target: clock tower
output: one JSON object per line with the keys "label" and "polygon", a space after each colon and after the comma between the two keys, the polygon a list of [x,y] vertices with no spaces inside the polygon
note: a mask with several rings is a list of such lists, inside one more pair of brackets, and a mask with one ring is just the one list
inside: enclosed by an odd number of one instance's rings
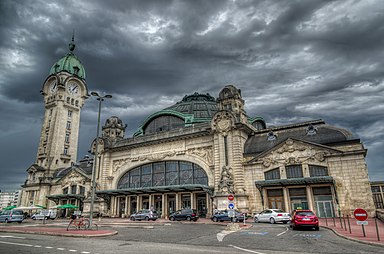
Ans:
{"label": "clock tower", "polygon": [[81,109],[85,101],[89,97],[85,77],[85,70],[80,61],[74,53],[75,47],[73,36],[69,47],[69,53],[58,61],[51,67],[49,75],[46,79],[42,87],[41,93],[44,97],[45,111],[43,123],[41,131],[36,163],[40,167],[46,169],[46,173],[53,174],[57,169],[68,167],[77,162],[77,152]]}

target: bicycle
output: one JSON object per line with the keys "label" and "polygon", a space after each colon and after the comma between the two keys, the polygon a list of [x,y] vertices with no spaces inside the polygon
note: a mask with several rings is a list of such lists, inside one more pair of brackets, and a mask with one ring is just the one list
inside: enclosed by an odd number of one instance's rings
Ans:
{"label": "bicycle", "polygon": [[78,230],[88,230],[86,229],[98,230],[98,225],[94,223],[92,223],[92,228],[90,228],[90,223],[89,219],[85,218],[82,216],[73,216],[67,227],[67,232],[69,229]]}

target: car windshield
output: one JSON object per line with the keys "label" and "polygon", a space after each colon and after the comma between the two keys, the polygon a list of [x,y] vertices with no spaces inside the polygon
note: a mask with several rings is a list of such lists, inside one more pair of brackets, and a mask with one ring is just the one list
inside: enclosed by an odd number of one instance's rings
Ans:
{"label": "car windshield", "polygon": [[299,211],[301,212],[297,212],[296,215],[301,216],[312,216],[315,214],[313,212],[309,211]]}
{"label": "car windshield", "polygon": [[280,209],[276,209],[272,211],[275,211],[273,212],[279,213],[283,213],[284,211]]}

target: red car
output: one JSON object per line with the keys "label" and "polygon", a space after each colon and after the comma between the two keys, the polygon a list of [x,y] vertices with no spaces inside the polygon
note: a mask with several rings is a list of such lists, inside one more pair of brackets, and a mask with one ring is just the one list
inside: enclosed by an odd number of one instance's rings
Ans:
{"label": "red car", "polygon": [[293,230],[295,230],[299,227],[311,227],[315,229],[317,232],[319,229],[319,221],[317,216],[310,210],[295,210],[293,213],[290,226],[291,226]]}

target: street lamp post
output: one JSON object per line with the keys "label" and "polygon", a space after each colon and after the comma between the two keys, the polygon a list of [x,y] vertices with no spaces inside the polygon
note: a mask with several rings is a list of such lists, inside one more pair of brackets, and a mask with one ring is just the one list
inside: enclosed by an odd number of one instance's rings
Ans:
{"label": "street lamp post", "polygon": [[96,182],[95,184],[96,178],[96,168],[98,156],[98,145],[99,133],[100,125],[101,107],[101,103],[106,99],[112,98],[112,95],[106,94],[108,95],[101,96],[96,92],[91,92],[91,95],[96,97],[99,102],[98,113],[98,117],[97,132],[96,139],[95,143],[96,143],[92,172],[91,191],[91,195],[90,214],[89,221],[90,223],[89,228],[92,229],[93,219],[94,202],[95,198],[95,194]]}

